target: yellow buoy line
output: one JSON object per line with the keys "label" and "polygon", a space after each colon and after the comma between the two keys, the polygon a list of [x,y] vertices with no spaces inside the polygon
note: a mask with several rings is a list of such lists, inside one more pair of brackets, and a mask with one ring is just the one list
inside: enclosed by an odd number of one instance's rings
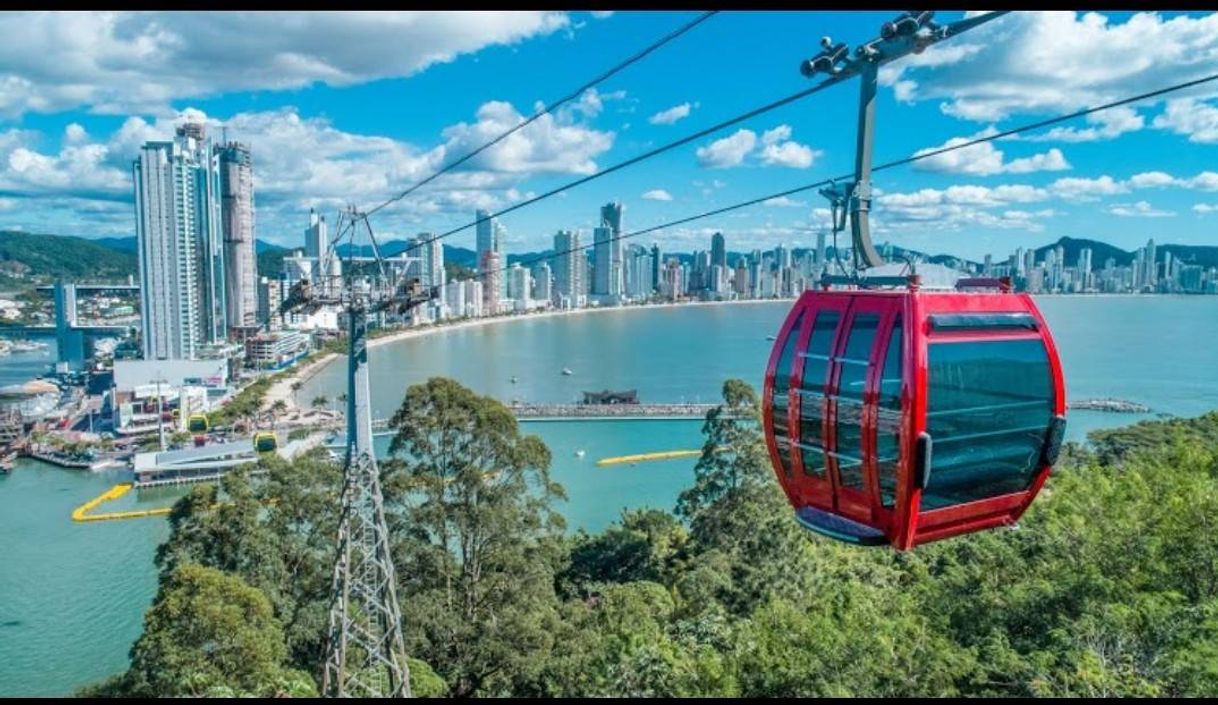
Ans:
{"label": "yellow buoy line", "polygon": [[[94,509],[101,504],[120,498],[129,492],[134,487],[130,482],[116,485],[97,497],[90,500],[77,507],[72,514],[73,521],[84,522],[132,519],[168,515],[172,510],[172,506],[154,508],[143,510],[135,510],[97,514],[89,514]],[[266,503],[273,506],[278,503],[278,498],[269,498]],[[227,504],[225,503],[212,504],[212,509]]]}
{"label": "yellow buoy line", "polygon": [[85,522],[130,519],[166,515],[170,513],[172,507],[164,507],[142,510],[136,510],[95,514],[89,514],[92,510],[104,503],[118,499],[127,494],[134,486],[130,483],[123,483],[114,486],[100,495],[78,506],[72,513],[72,520],[78,522]]}
{"label": "yellow buoy line", "polygon": [[628,463],[691,457],[701,456],[702,452],[699,448],[694,450],[676,450],[655,452],[631,455],[604,458],[597,461],[597,466],[604,466]]}

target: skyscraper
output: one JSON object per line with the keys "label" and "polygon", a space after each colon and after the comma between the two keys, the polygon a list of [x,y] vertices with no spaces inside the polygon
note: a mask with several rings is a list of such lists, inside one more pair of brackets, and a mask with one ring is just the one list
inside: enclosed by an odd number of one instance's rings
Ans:
{"label": "skyscraper", "polygon": [[554,250],[555,254],[553,272],[553,297],[555,304],[561,307],[565,298],[569,307],[578,308],[585,292],[584,283],[584,273],[586,266],[586,258],[580,246],[579,232],[559,230],[554,237]]}
{"label": "skyscraper", "polygon": [[414,242],[416,248],[410,254],[421,259],[420,280],[425,286],[436,287],[443,287],[446,282],[446,276],[444,262],[443,243],[435,237],[434,233],[424,232],[418,235]]}
{"label": "skyscraper", "polygon": [[717,232],[712,236],[711,253],[711,266],[719,265],[726,268],[727,264],[726,257],[725,239],[721,232]]}
{"label": "skyscraper", "polygon": [[310,225],[305,231],[305,256],[317,259],[325,257],[329,247],[329,243],[325,216],[319,216],[311,207],[310,212]]}
{"label": "skyscraper", "polygon": [[552,300],[553,296],[552,289],[552,274],[551,269],[548,263],[543,261],[533,268],[532,273],[533,287],[532,298],[544,305]]}
{"label": "skyscraper", "polygon": [[608,296],[618,293],[614,286],[614,272],[612,250],[612,232],[610,228],[602,226],[594,229],[593,234],[594,239],[593,258],[593,283],[592,294],[598,296]]}
{"label": "skyscraper", "polygon": [[222,226],[224,247],[226,312],[228,325],[232,328],[257,326],[258,299],[255,248],[255,219],[251,157],[248,145],[232,141],[218,150]]}
{"label": "skyscraper", "polygon": [[602,206],[601,211],[601,227],[609,231],[607,241],[609,258],[607,273],[607,290],[599,293],[620,297],[624,292],[624,285],[625,247],[622,239],[624,206],[619,202],[613,202]]}
{"label": "skyscraper", "polygon": [[478,209],[476,213],[476,251],[477,261],[481,263],[484,253],[491,251],[499,252],[498,233],[498,222],[490,216],[489,211]]}
{"label": "skyscraper", "polygon": [[651,251],[652,261],[652,276],[653,292],[658,292],[662,282],[662,278],[663,264],[661,251],[657,243],[654,243]]}
{"label": "skyscraper", "polygon": [[481,274],[483,301],[483,315],[494,315],[500,312],[500,303],[504,287],[499,254],[492,249],[484,253],[479,263],[479,270]]}
{"label": "skyscraper", "polygon": [[133,164],[137,246],[139,254],[144,359],[195,359],[203,345],[224,341],[226,333],[224,250],[221,235],[218,169],[202,125],[192,123],[179,128],[174,142],[148,141]]}

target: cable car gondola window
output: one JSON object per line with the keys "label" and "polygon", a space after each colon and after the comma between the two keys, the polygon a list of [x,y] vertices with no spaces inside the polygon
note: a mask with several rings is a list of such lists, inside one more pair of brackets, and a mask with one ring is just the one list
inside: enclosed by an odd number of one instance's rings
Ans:
{"label": "cable car gondola window", "polygon": [[825,469],[824,447],[822,441],[823,404],[826,375],[832,345],[840,317],[839,312],[825,310],[817,314],[806,352],[801,355],[803,365],[800,400],[800,442],[795,452],[800,452],[805,473],[817,477],[823,477]]}
{"label": "cable car gondola window", "polygon": [[879,395],[877,409],[876,463],[882,506],[890,509],[895,503],[899,457],[899,438],[901,418],[902,352],[902,333],[900,317],[896,317],[887,346],[879,386]]}
{"label": "cable car gondola window", "polygon": [[1027,490],[1038,467],[1054,408],[1053,378],[1045,345],[1039,338],[1029,339],[931,343],[928,355],[928,408],[927,429],[933,441],[932,469],[921,503],[926,510]]}
{"label": "cable car gondola window", "polygon": [[842,356],[836,359],[841,368],[838,381],[835,458],[838,464],[838,475],[843,486],[859,490],[864,490],[862,434],[864,398],[871,353],[875,339],[879,318],[877,314],[856,314],[850,324],[849,336]]}
{"label": "cable car gondola window", "polygon": [[775,430],[775,441],[784,474],[791,476],[790,441],[790,432],[787,413],[789,406],[788,394],[791,370],[800,333],[803,316],[801,312],[792,326],[777,363],[773,383],[772,414],[772,423]]}

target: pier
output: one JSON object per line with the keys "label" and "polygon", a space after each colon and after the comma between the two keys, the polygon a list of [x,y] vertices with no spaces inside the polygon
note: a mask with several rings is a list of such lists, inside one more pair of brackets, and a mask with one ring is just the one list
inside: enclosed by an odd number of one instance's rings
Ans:
{"label": "pier", "polygon": [[[675,420],[705,417],[707,413],[719,405],[706,403],[601,404],[556,404],[513,404],[508,407],[518,419],[532,421],[634,420],[638,419],[659,420]],[[388,430],[388,419],[375,419],[373,423],[374,430],[382,432]]]}
{"label": "pier", "polygon": [[1147,413],[1151,411],[1150,407],[1136,402],[1112,398],[1091,399],[1075,400],[1068,402],[1067,408],[1071,410],[1083,410],[1116,413]]}

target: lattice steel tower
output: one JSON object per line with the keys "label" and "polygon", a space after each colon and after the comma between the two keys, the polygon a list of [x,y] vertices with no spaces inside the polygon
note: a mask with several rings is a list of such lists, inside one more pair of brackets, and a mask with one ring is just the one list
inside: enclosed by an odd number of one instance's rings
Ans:
{"label": "lattice steel tower", "polygon": [[[322,693],[328,697],[410,697],[409,675],[378,467],[372,444],[372,425],[367,347],[368,315],[394,308],[400,313],[428,300],[433,293],[422,288],[417,280],[405,281],[403,271],[387,271],[366,216],[351,209],[341,215],[332,249],[346,237],[349,247],[344,276],[334,282],[323,272],[316,277],[316,287],[307,280],[296,283],[283,306],[283,310],[315,310],[324,304],[341,304],[349,320],[349,354],[347,404],[347,437],[336,560],[333,571],[326,651],[322,674]],[[357,257],[356,233],[365,228],[372,247],[373,257]]]}

